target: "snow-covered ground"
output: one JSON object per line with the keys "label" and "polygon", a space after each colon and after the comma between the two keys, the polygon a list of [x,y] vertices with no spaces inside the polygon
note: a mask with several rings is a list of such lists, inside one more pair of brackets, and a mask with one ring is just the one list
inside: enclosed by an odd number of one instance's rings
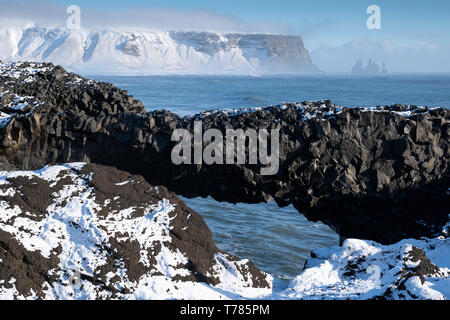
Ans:
{"label": "snow-covered ground", "polygon": [[[92,175],[80,172],[86,164],[74,163],[63,165],[49,166],[37,171],[0,172],[0,242],[7,244],[0,249],[0,264],[5,267],[5,272],[0,272],[0,299],[93,299],[97,298],[136,299],[216,299],[251,298],[265,296],[271,292],[270,288],[257,288],[253,286],[253,279],[248,268],[248,260],[234,260],[224,253],[216,252],[210,275],[219,279],[220,283],[214,286],[201,282],[177,280],[191,274],[187,267],[190,257],[173,247],[171,230],[177,219],[193,220],[185,211],[175,211],[177,206],[165,198],[144,207],[122,207],[129,200],[120,196],[102,200],[102,196],[91,184]],[[23,268],[29,268],[31,275],[20,267],[21,261],[16,255],[25,255]],[[40,280],[41,274],[35,275],[35,269],[44,269],[45,276]],[[128,188],[122,181],[116,181],[117,188]],[[42,206],[49,198],[53,199],[44,211]],[[272,283],[272,278],[266,274],[268,284]],[[160,193],[158,188],[146,192]],[[140,275],[134,280],[132,273]],[[138,254],[133,258],[132,249]],[[11,271],[12,277],[4,278]],[[187,222],[183,230],[189,228]]]}
{"label": "snow-covered ground", "polygon": [[[82,299],[105,298],[134,299],[378,299],[450,299],[450,239],[445,229],[439,238],[418,240],[410,239],[391,245],[381,245],[371,241],[348,239],[339,247],[315,250],[304,271],[290,282],[287,288],[283,287],[270,276],[266,279],[271,288],[253,288],[246,260],[234,260],[222,253],[216,252],[212,272],[221,282],[214,286],[201,282],[181,281],[176,278],[191,273],[185,267],[188,258],[177,249],[170,246],[172,240],[170,234],[173,221],[182,217],[173,214],[176,206],[165,198],[144,208],[143,214],[137,214],[138,207],[120,207],[116,210],[108,209],[119,197],[103,200],[91,183],[92,175],[80,172],[86,164],[74,163],[65,165],[49,166],[37,171],[0,172],[0,236],[6,234],[19,244],[28,254],[37,253],[36,261],[50,261],[57,254],[57,262],[49,267],[45,281],[39,294],[32,288],[25,295],[23,291],[23,281],[12,277],[0,280],[0,299]],[[120,246],[115,245],[116,241],[131,242],[140,247],[139,267],[149,269],[136,279],[131,279],[132,267],[119,255],[111,262],[111,251],[120,252]],[[53,200],[43,213],[36,209],[42,204],[31,205],[27,199],[33,191],[33,185],[40,189],[35,195],[42,194],[43,203],[50,192]],[[122,189],[138,181],[127,179],[123,181],[115,181],[114,186]],[[7,252],[0,251],[0,264],[8,264],[7,259],[11,259]],[[99,275],[101,269],[105,278],[101,285],[91,280]],[[152,255],[155,248],[160,248],[158,254]],[[28,181],[32,189],[26,189],[28,184],[23,181]],[[15,284],[21,285],[20,293]]]}
{"label": "snow-covered ground", "polygon": [[420,240],[408,239],[392,245],[383,246],[372,241],[366,241],[355,239],[347,239],[341,247],[315,250],[313,254],[314,258],[308,260],[305,270],[291,282],[288,288],[280,294],[280,298],[297,299],[418,299],[426,299],[441,300],[450,298],[450,239],[443,236],[432,239],[424,239]]}

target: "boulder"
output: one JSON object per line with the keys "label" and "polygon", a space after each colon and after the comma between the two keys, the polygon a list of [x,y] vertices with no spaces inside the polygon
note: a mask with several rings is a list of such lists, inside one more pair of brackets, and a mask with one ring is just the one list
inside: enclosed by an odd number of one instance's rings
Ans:
{"label": "boulder", "polygon": [[239,259],[218,249],[215,245],[210,231],[200,215],[189,208],[175,195],[162,186],[155,187],[147,183],[143,177],[101,165],[77,163],[44,167],[37,171],[12,171],[0,173],[0,299],[163,299],[168,298],[191,299],[221,299],[241,294],[253,297],[271,292],[272,278],[255,267],[251,261]]}
{"label": "boulder", "polygon": [[448,283],[450,275],[450,261],[447,256],[450,248],[450,238],[441,236],[434,239],[406,240],[387,246],[383,246],[376,242],[351,239],[346,240],[341,247],[326,248],[314,250],[306,264],[303,272],[290,282],[289,288],[280,294],[282,299],[348,300],[450,300],[450,293],[448,289]]}

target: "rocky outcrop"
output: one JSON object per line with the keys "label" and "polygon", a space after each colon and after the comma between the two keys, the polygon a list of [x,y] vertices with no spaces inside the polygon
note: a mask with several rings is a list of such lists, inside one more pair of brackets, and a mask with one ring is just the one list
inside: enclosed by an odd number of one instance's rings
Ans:
{"label": "rocky outcrop", "polygon": [[450,277],[450,262],[449,257],[450,239],[442,236],[434,239],[411,240],[405,240],[392,245],[384,246],[372,241],[365,241],[354,239],[346,240],[341,247],[319,249],[312,252],[312,256],[305,265],[305,270],[291,282],[287,290],[281,293],[281,298],[288,299],[328,299],[365,300],[369,299],[382,300],[450,300],[450,292],[448,288]]}
{"label": "rocky outcrop", "polygon": [[[190,197],[209,195],[221,201],[254,203],[274,199],[281,206],[292,204],[310,220],[321,220],[331,226],[343,237],[370,239],[383,243],[392,243],[408,237],[434,236],[448,220],[449,187],[450,109],[395,105],[370,109],[356,108],[343,108],[326,101],[286,104],[260,109],[207,112],[191,117],[182,118],[167,111],[145,112],[143,105],[125,92],[110,85],[85,79],[52,65],[11,65],[3,64],[0,83],[2,128],[0,134],[1,160],[5,168],[37,169],[46,164],[80,161],[112,165],[129,172],[141,174],[153,185],[164,185],[174,192]],[[280,129],[280,167],[277,175],[265,176],[260,174],[261,165],[174,165],[171,160],[171,152],[176,142],[171,142],[171,134],[175,128],[193,129],[193,122],[202,120],[203,129],[216,128],[223,132],[228,128]]]}
{"label": "rocky outcrop", "polygon": [[0,299],[159,299],[168,298],[191,299],[223,299],[243,295],[250,297],[271,291],[272,278],[259,270],[248,260],[242,260],[221,251],[215,246],[211,233],[202,218],[163,186],[155,187],[148,184],[142,176],[133,175],[113,168],[93,164],[74,163],[57,166],[49,166],[37,171],[20,171],[0,172]]}

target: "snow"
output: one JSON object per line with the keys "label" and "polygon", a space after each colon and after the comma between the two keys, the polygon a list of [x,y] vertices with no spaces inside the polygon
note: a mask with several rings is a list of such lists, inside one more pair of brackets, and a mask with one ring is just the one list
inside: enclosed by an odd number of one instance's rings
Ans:
{"label": "snow", "polygon": [[[44,283],[45,299],[109,299],[111,292],[100,289],[88,280],[82,284],[66,285],[78,274],[94,277],[99,267],[107,262],[107,254],[98,248],[98,244],[108,243],[112,239],[119,241],[134,240],[140,245],[140,262],[145,266],[150,266],[149,250],[161,243],[161,249],[155,257],[155,267],[135,281],[128,279],[127,270],[123,261],[116,260],[116,269],[108,272],[106,286],[113,285],[118,289],[126,287],[130,289],[130,293],[118,295],[122,299],[368,299],[382,296],[393,299],[450,299],[450,238],[440,236],[433,239],[407,239],[391,245],[382,245],[369,240],[348,239],[340,246],[315,250],[305,266],[305,270],[284,287],[268,274],[266,279],[273,287],[265,289],[253,288],[251,277],[244,277],[248,260],[230,261],[225,253],[216,253],[212,276],[220,278],[220,284],[213,286],[203,283],[174,281],[173,277],[190,275],[190,271],[183,266],[189,261],[178,249],[169,249],[171,222],[177,216],[171,216],[175,206],[165,199],[147,207],[143,215],[134,218],[135,207],[125,208],[101,217],[97,213],[103,206],[96,201],[90,182],[92,174],[80,176],[79,171],[86,165],[82,163],[48,166],[36,171],[0,172],[1,197],[12,197],[19,191],[9,186],[9,179],[16,177],[45,180],[52,187],[61,179],[73,181],[53,193],[54,201],[46,210],[47,214],[42,220],[31,219],[29,213],[24,212],[17,206],[11,207],[7,200],[0,201],[0,229],[9,233],[27,250],[40,253],[44,257],[50,257],[60,247],[58,268],[47,271],[59,280],[51,284]],[[414,261],[410,253],[416,248],[422,249],[430,261],[439,268],[437,272],[425,275],[422,279],[415,274],[404,277],[423,261]],[[16,279],[11,278],[7,287],[4,280],[0,281],[0,299],[38,299],[33,291],[26,296],[20,295],[14,284]],[[133,182],[128,180],[116,185]],[[111,281],[119,276],[120,281]],[[105,206],[111,200],[102,202]]]}
{"label": "snow", "polygon": [[[333,104],[327,105],[325,100],[316,100],[318,101],[296,103],[292,102],[284,102],[280,105],[275,105],[267,107],[232,108],[226,108],[210,111],[205,111],[193,116],[198,120],[204,117],[225,115],[231,117],[235,117],[250,113],[254,113],[260,111],[270,112],[270,108],[278,107],[282,110],[286,110],[288,108],[292,108],[300,115],[302,121],[307,121],[313,119],[330,119],[342,113],[345,107],[335,105]],[[400,115],[406,117],[410,117],[417,113],[425,113],[434,109],[438,109],[438,107],[430,108],[431,107],[413,106],[408,106],[410,105],[404,107],[405,111],[395,111],[388,108],[380,107],[354,107],[361,110],[361,112],[388,112]]]}
{"label": "snow", "polygon": [[34,77],[37,73],[41,72],[45,72],[49,70],[48,67],[45,67],[38,63],[32,63],[28,66],[24,67],[22,62],[17,62],[5,63],[0,61],[0,77],[9,77],[17,79],[23,76],[28,77],[24,80],[27,84],[34,81]]}
{"label": "snow", "polygon": [[[186,275],[187,269],[177,267],[188,262],[180,251],[171,251],[164,245],[156,258],[156,269],[161,275],[146,274],[137,283],[131,283],[123,266],[110,274],[110,279],[117,275],[123,279],[120,286],[132,288],[132,293],[123,297],[134,299],[148,298],[211,299],[240,298],[283,299],[368,299],[383,295],[389,287],[393,292],[391,298],[450,299],[450,238],[446,238],[450,223],[444,229],[443,236],[433,239],[407,239],[389,246],[383,246],[372,241],[349,239],[344,242],[343,246],[316,250],[302,273],[293,279],[287,288],[257,289],[251,287],[250,279],[245,279],[234,264],[224,254],[216,254],[215,274],[223,281],[216,288],[202,283],[176,283],[171,279],[177,275]],[[100,219],[96,213],[101,206],[96,200],[88,183],[90,177],[81,178],[77,172],[83,167],[83,162],[57,166],[49,166],[37,171],[0,172],[0,186],[8,185],[7,179],[22,176],[47,180],[50,186],[55,186],[64,171],[64,177],[70,177],[74,183],[67,185],[55,195],[55,202],[47,208],[47,215],[43,221],[32,220],[16,206],[12,207],[4,200],[0,201],[0,229],[12,234],[27,250],[39,252],[43,257],[49,257],[58,246],[62,247],[61,260],[57,270],[50,271],[58,276],[60,283],[47,288],[47,298],[77,298],[82,299],[95,298],[98,294],[107,296],[106,292],[98,293],[91,283],[77,289],[66,285],[69,270],[77,270],[84,274],[93,276],[93,272],[106,261],[105,255],[95,250],[95,244],[107,242],[113,238],[120,240],[134,239],[138,242],[141,249],[140,261],[145,267],[150,264],[147,250],[156,244],[170,242],[170,213],[175,208],[167,199],[147,208],[144,217],[132,218],[132,213],[137,209],[132,207],[117,212],[108,219]],[[0,100],[8,96],[12,102],[3,106],[2,110],[11,112],[0,112],[0,128],[4,127],[16,116],[27,116],[40,104],[31,97],[21,96],[5,91],[0,93]],[[407,257],[413,246],[423,249],[432,263],[439,267],[439,274],[427,275],[424,282],[417,276],[409,277],[404,283],[405,289],[399,290],[396,285],[403,270],[412,269],[419,265],[421,261],[413,261]],[[301,114],[304,121],[320,116],[331,117],[342,112],[343,108],[333,105],[328,107],[324,101],[318,101],[315,108],[309,108],[308,103],[288,104]],[[33,64],[23,68],[21,63],[0,63],[0,76],[7,76],[15,79],[25,76],[26,81],[32,82],[36,73],[47,70],[40,64]],[[203,116],[222,114],[233,116],[264,110],[261,108],[246,108],[242,109],[227,109],[199,114]],[[393,112],[403,116],[409,116],[416,112],[428,110],[421,107],[408,107],[402,112],[363,107],[361,111]],[[0,286],[0,299],[16,297],[18,293],[14,285],[9,289]],[[19,191],[12,188],[0,190],[0,197],[12,197]],[[115,184],[119,186],[134,182],[127,180]],[[348,268],[349,264],[355,265],[352,275]],[[237,264],[244,268],[246,259]],[[285,103],[279,107],[286,109],[289,105]],[[268,276],[267,281],[272,284],[273,278]],[[81,82],[82,78],[76,78],[74,82]],[[35,298],[34,293],[26,298]]]}
{"label": "snow", "polygon": [[11,61],[45,61],[63,65],[66,69],[80,73],[97,74],[120,74],[124,75],[153,74],[243,74],[275,73],[277,69],[277,57],[270,56],[270,52],[264,39],[252,41],[251,45],[240,46],[239,41],[235,38],[244,35],[217,33],[210,33],[206,36],[199,32],[178,32],[149,30],[145,29],[132,31],[125,29],[93,30],[83,29],[71,31],[65,28],[51,28],[36,26],[12,27],[0,30],[0,40],[2,44],[8,44],[0,48],[0,59]]}
{"label": "snow", "polygon": [[[135,207],[125,208],[102,217],[96,214],[103,206],[95,200],[94,190],[89,185],[92,174],[80,176],[79,171],[86,165],[82,163],[48,166],[36,171],[0,172],[1,197],[12,197],[19,191],[9,186],[9,179],[16,177],[45,180],[52,187],[61,179],[73,181],[53,193],[54,201],[46,210],[47,214],[42,220],[31,219],[29,213],[24,212],[17,206],[11,207],[7,200],[0,201],[0,229],[9,233],[28,251],[38,252],[44,257],[50,257],[60,247],[60,260],[57,268],[48,271],[49,275],[57,276],[58,282],[44,284],[45,299],[107,299],[111,293],[96,286],[91,281],[83,281],[83,285],[66,285],[77,273],[93,277],[100,267],[106,263],[107,254],[98,248],[98,244],[108,243],[112,239],[119,241],[134,240],[140,245],[140,262],[145,266],[150,266],[149,250],[161,243],[161,249],[155,257],[156,265],[136,281],[129,280],[124,261],[116,260],[116,269],[108,272],[106,285],[113,285],[118,289],[126,287],[130,289],[130,293],[118,295],[122,299],[368,299],[382,296],[393,299],[450,299],[450,238],[440,236],[433,239],[406,239],[391,245],[382,245],[369,240],[348,239],[340,246],[315,250],[305,266],[305,270],[284,287],[267,274],[266,279],[273,287],[265,289],[253,288],[251,277],[244,277],[248,260],[230,261],[225,253],[216,253],[212,275],[220,279],[220,284],[213,286],[203,283],[174,281],[173,277],[189,275],[190,271],[183,266],[189,261],[178,249],[169,249],[171,222],[177,216],[171,216],[175,206],[165,199],[147,207],[143,215],[134,218]],[[428,258],[439,270],[431,274],[426,274],[422,279],[411,271],[424,261],[415,261],[410,254],[416,248],[423,250]],[[37,299],[36,293],[32,292],[25,296],[19,294],[14,284],[16,279],[11,278],[7,287],[4,280],[0,281],[0,299]],[[120,185],[133,182],[128,180],[116,184]],[[112,200],[102,202],[105,206]],[[119,276],[120,281],[111,281]]]}
{"label": "snow", "polygon": [[5,127],[9,124],[13,117],[12,115],[4,113],[5,112],[0,112],[0,128],[4,128]]}
{"label": "snow", "polygon": [[408,117],[409,117],[419,112],[420,113],[426,112],[434,109],[438,109],[440,107],[435,107],[415,106],[407,105],[404,111],[398,111],[386,109],[381,109],[377,107],[371,107],[359,108],[364,112],[388,112],[396,114],[401,116]]}
{"label": "snow", "polygon": [[[381,245],[375,242],[355,239],[347,239],[341,247],[335,247],[327,249],[321,249],[314,251],[316,257],[309,260],[304,271],[292,281],[287,289],[279,294],[280,299],[370,299],[384,294],[388,288],[392,288],[393,294],[390,298],[397,299],[432,299],[436,300],[449,299],[450,269],[450,238],[438,237],[438,238],[417,240],[411,239],[404,240],[392,245]],[[432,263],[439,267],[439,273],[425,277],[424,284],[418,276],[413,276],[405,281],[406,290],[402,290],[397,287],[402,274],[402,270],[416,267],[421,261],[413,262],[408,255],[413,246],[423,249]],[[354,274],[349,273],[348,266],[354,264]]]}
{"label": "snow", "polygon": [[120,186],[125,185],[129,183],[132,183],[133,181],[134,180],[130,180],[130,179],[119,183],[117,183],[114,185]]}
{"label": "snow", "polygon": [[[36,107],[44,103],[37,101],[34,97],[28,96],[23,96],[13,93],[8,90],[4,91],[0,91],[0,105],[2,109],[0,113],[0,128],[3,128],[7,126],[15,116],[20,117],[29,116]],[[0,61],[0,77],[11,77],[16,79],[22,76],[26,77],[25,82],[29,83],[35,81],[34,75],[38,72],[48,69],[39,64],[30,64],[30,67],[23,67],[21,63],[4,63]],[[12,102],[6,103],[3,102],[6,97]]]}
{"label": "snow", "polygon": [[[6,231],[28,251],[38,252],[47,259],[60,248],[58,268],[48,271],[50,276],[56,276],[57,282],[44,284],[45,299],[85,299],[106,298],[110,296],[110,292],[103,290],[89,281],[83,281],[83,285],[67,285],[69,280],[77,273],[93,277],[96,270],[107,262],[107,252],[98,249],[113,239],[117,241],[134,241],[140,245],[140,262],[145,266],[150,266],[149,252],[159,245],[161,249],[155,257],[156,263],[152,265],[151,270],[145,274],[137,281],[131,281],[128,277],[124,262],[116,260],[117,269],[108,273],[108,280],[118,276],[121,280],[106,285],[113,285],[118,289],[127,287],[131,292],[120,296],[124,299],[204,299],[251,298],[261,297],[269,294],[272,289],[263,289],[251,288],[250,280],[244,278],[237,268],[243,268],[247,260],[232,262],[223,254],[217,254],[212,276],[219,278],[221,283],[215,287],[204,283],[182,282],[171,280],[178,275],[185,276],[191,273],[185,266],[189,260],[177,249],[169,249],[171,222],[177,216],[171,216],[175,206],[165,199],[145,208],[145,214],[136,218],[132,215],[136,208],[132,207],[113,212],[105,217],[97,214],[101,208],[89,183],[91,175],[80,176],[79,171],[85,164],[80,162],[71,164],[48,166],[36,171],[0,172],[0,183],[3,189],[9,185],[8,179],[19,177],[45,180],[52,187],[61,179],[72,181],[53,194],[54,201],[46,210],[47,214],[42,220],[30,218],[30,214],[23,212],[18,206],[10,207],[7,201],[0,201],[0,230]],[[35,295],[20,296],[15,287],[8,288],[0,284],[0,299],[24,298],[34,299]],[[13,196],[15,191],[8,187],[2,196]],[[267,279],[271,284],[272,278],[267,275]]]}

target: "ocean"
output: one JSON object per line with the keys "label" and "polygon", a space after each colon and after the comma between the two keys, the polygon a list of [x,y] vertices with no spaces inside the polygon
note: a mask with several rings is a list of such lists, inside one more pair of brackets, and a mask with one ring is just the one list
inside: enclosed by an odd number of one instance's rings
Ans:
{"label": "ocean", "polygon": [[[166,109],[183,116],[190,115],[207,110],[226,108],[267,106],[287,102],[296,102],[327,99],[338,105],[351,107],[356,106],[367,107],[399,103],[404,104],[434,107],[450,107],[450,74],[390,74],[379,76],[330,75],[304,76],[120,76],[104,76],[86,75],[92,79],[109,82],[125,90],[143,102],[148,110]],[[256,266],[278,278],[284,283],[299,274],[312,249],[338,245],[338,235],[326,225],[309,221],[292,207],[278,208],[275,203],[263,204],[237,204],[221,203],[209,198],[183,199],[186,204],[201,214],[212,231],[214,239],[220,249],[255,262]]]}

